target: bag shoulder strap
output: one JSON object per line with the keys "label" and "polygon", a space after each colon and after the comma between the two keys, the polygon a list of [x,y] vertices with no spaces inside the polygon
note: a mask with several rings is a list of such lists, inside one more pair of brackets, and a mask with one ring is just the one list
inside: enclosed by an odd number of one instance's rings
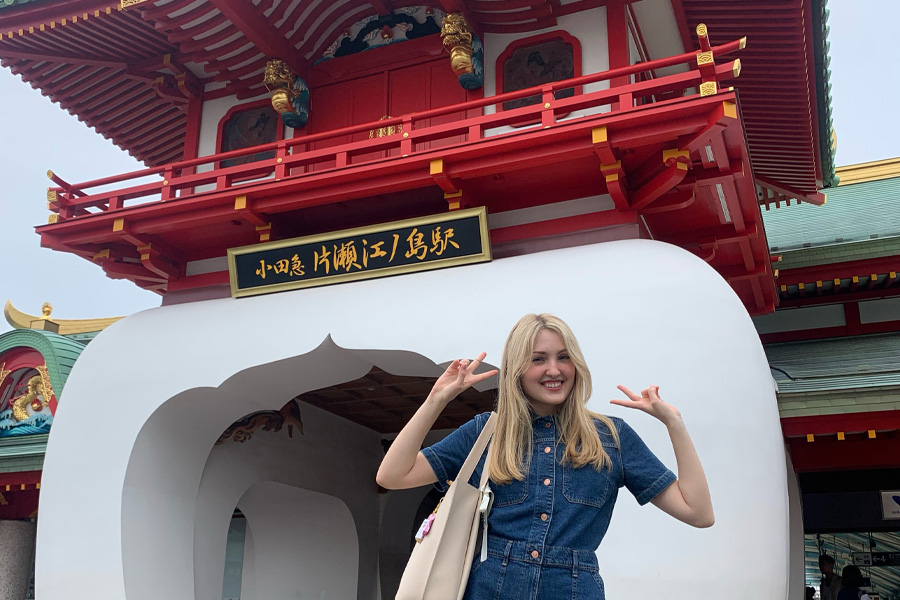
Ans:
{"label": "bag shoulder strap", "polygon": [[[486,448],[491,440],[496,427],[497,413],[493,411],[490,416],[462,466],[457,476],[457,481],[461,481],[468,482]],[[483,471],[481,484],[483,485],[486,481],[485,474],[489,471],[487,462]]]}

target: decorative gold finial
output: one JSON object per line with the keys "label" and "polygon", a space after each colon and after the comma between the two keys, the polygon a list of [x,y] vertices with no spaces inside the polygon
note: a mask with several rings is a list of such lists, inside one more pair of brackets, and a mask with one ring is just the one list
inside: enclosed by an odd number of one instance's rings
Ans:
{"label": "decorative gold finial", "polygon": [[701,23],[696,27],[696,32],[698,36],[699,37],[703,37],[707,36],[708,32],[708,29],[706,25],[707,24]]}
{"label": "decorative gold finial", "polygon": [[54,174],[52,170],[48,170],[47,173],[47,177],[52,180],[54,176]]}
{"label": "decorative gold finial", "polygon": [[741,70],[741,63],[740,59],[735,59],[734,63],[733,64],[733,75],[736,79],[740,76]]}
{"label": "decorative gold finial", "polygon": [[50,319],[51,313],[52,315],[53,308],[52,304],[48,302],[44,302],[41,307],[42,319]]}

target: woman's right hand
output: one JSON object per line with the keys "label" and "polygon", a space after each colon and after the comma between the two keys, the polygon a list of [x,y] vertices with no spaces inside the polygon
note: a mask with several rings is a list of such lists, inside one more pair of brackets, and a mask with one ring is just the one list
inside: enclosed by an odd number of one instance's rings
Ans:
{"label": "woman's right hand", "polygon": [[471,361],[467,359],[457,359],[453,361],[436,381],[430,393],[429,398],[445,406],[462,392],[472,386],[496,375],[499,371],[495,369],[483,373],[475,374],[474,371],[478,368],[487,354],[483,351],[477,358]]}

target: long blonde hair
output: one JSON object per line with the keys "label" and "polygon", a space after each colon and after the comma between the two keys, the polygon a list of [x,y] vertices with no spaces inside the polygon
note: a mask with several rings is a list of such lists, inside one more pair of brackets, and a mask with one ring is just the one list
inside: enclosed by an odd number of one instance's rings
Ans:
{"label": "long blonde hair", "polygon": [[617,430],[610,418],[590,411],[585,407],[592,391],[590,373],[574,334],[566,323],[557,317],[549,314],[528,314],[521,318],[512,329],[507,339],[502,356],[499,380],[498,421],[492,444],[490,479],[500,484],[523,479],[528,467],[532,450],[532,417],[529,411],[530,403],[522,388],[521,379],[532,359],[535,340],[541,330],[553,331],[561,336],[576,371],[574,386],[568,398],[558,408],[555,415],[561,441],[565,444],[564,460],[575,468],[590,464],[599,470],[611,467],[611,460],[603,447],[593,419],[600,420],[611,432],[618,447],[619,442]]}

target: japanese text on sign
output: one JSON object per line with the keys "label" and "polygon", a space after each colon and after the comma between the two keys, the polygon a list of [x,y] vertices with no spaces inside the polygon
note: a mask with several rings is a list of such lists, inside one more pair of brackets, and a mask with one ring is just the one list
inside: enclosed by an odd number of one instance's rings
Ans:
{"label": "japanese text on sign", "polygon": [[229,259],[233,295],[238,296],[283,289],[331,283],[344,280],[369,277],[490,260],[484,208],[455,213],[336,233],[330,236],[318,236],[229,250]]}

